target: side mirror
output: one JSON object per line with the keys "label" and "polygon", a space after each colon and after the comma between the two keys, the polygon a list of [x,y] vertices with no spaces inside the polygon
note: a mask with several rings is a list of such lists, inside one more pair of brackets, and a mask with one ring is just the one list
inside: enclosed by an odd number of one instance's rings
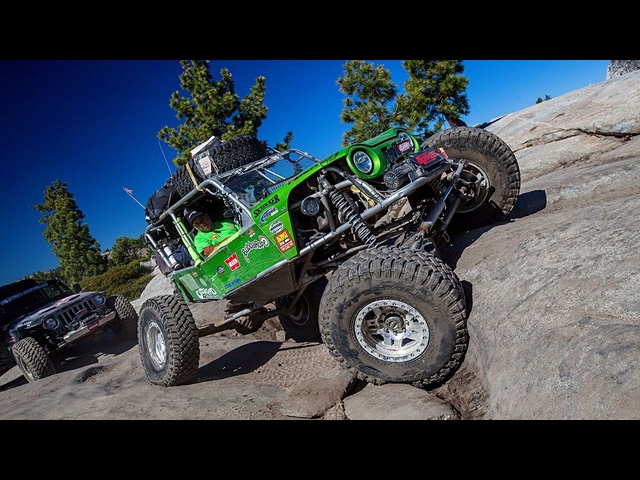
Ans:
{"label": "side mirror", "polygon": [[79,283],[75,282],[72,286],[74,292],[76,293],[80,293],[82,289],[82,288]]}

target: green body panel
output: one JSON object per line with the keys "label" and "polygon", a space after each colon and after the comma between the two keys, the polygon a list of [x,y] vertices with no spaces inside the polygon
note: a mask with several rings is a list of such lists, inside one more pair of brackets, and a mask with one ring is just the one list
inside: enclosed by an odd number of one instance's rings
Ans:
{"label": "green body panel", "polygon": [[[316,178],[324,170],[344,161],[349,167],[350,173],[364,179],[380,178],[388,167],[386,153],[397,141],[399,129],[392,128],[375,137],[341,149],[296,174],[281,173],[283,180],[276,189],[261,200],[249,199],[241,189],[251,182],[241,181],[243,175],[252,173],[251,169],[225,184],[236,193],[250,214],[251,225],[246,225],[215,253],[204,259],[196,252],[191,236],[181,219],[177,218],[176,227],[183,243],[188,249],[196,265],[169,273],[169,275],[185,299],[195,301],[227,298],[243,287],[255,289],[256,296],[268,297],[257,290],[279,290],[271,283],[274,269],[291,269],[305,243],[304,239],[297,239],[291,216],[301,216],[299,209],[290,212],[290,195],[302,185]],[[362,174],[353,165],[353,153],[362,149],[369,154],[374,167],[369,174]],[[416,138],[410,136],[416,150],[418,145]],[[283,287],[290,282],[291,274],[287,274],[287,281],[283,282]],[[257,280],[266,280],[259,285],[251,285]],[[259,181],[261,177],[255,176],[253,181]],[[247,296],[243,291],[241,296]]]}
{"label": "green body panel", "polygon": [[290,184],[282,187],[274,194],[267,197],[252,210],[253,219],[258,227],[263,230],[265,236],[277,246],[279,251],[288,259],[294,258],[298,252],[294,238],[294,232],[291,224],[291,220],[287,209],[289,192],[291,192]]}
{"label": "green body panel", "polygon": [[274,242],[273,235],[264,233],[262,229],[254,225],[232,237],[230,242],[219,249],[197,266],[184,269],[175,273],[174,278],[179,289],[194,301],[225,298],[231,292],[255,277],[265,270],[284,259],[282,252]]}
{"label": "green body panel", "polygon": [[[399,130],[395,128],[391,128],[375,137],[369,139],[363,142],[351,145],[340,150],[330,155],[323,160],[323,165],[325,165],[343,157],[347,157],[352,150],[363,147],[375,148],[387,142],[396,140]],[[415,138],[413,142],[416,142]]]}

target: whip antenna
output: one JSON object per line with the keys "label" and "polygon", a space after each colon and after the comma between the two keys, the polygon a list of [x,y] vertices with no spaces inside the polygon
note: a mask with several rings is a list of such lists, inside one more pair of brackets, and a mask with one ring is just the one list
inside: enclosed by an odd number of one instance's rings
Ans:
{"label": "whip antenna", "polygon": [[160,140],[158,140],[158,143],[165,161],[165,163],[171,176],[172,172],[170,168],[167,160],[161,145]]}

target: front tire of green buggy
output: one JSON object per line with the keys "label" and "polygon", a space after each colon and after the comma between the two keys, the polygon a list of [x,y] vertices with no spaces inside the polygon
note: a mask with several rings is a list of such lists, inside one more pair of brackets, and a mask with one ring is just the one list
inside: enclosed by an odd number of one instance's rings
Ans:
{"label": "front tire of green buggy", "polygon": [[365,250],[355,255],[341,265],[331,276],[320,306],[320,329],[323,341],[337,362],[362,380],[379,385],[387,383],[408,383],[422,388],[447,380],[461,365],[468,343],[466,325],[467,315],[465,294],[457,276],[446,264],[432,254],[395,247],[381,247],[374,250]]}
{"label": "front tire of green buggy", "polygon": [[454,232],[465,231],[503,220],[514,207],[519,194],[521,182],[520,172],[516,157],[510,147],[501,138],[489,131],[475,127],[454,127],[437,133],[423,141],[422,148],[443,148],[449,157],[464,159],[466,162],[460,178],[459,187],[465,190],[470,199],[461,203],[449,225],[449,231]]}

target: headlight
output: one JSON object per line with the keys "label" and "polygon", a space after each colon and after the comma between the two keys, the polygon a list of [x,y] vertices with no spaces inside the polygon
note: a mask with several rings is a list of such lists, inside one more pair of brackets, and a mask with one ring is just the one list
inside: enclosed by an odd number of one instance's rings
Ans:
{"label": "headlight", "polygon": [[52,317],[49,317],[44,320],[43,324],[44,328],[45,328],[49,330],[54,330],[58,327],[59,323],[57,319]]}
{"label": "headlight", "polygon": [[398,134],[398,138],[400,142],[406,141],[407,140],[411,140],[411,138],[406,132],[402,131],[401,130]]}
{"label": "headlight", "polygon": [[415,146],[413,138],[407,133],[403,131],[398,131],[398,141],[397,145],[400,152],[404,154],[408,151],[415,151]]}
{"label": "headlight", "polygon": [[320,208],[320,203],[318,199],[314,197],[310,196],[303,199],[301,203],[301,210],[304,215],[311,216],[315,216],[319,214]]}
{"label": "headlight", "polygon": [[96,306],[101,306],[105,301],[105,297],[101,294],[96,294],[95,296],[94,294],[93,300]]}
{"label": "headlight", "polygon": [[353,161],[355,168],[359,171],[364,174],[368,174],[372,171],[373,167],[373,162],[371,158],[365,151],[360,150],[353,153]]}

